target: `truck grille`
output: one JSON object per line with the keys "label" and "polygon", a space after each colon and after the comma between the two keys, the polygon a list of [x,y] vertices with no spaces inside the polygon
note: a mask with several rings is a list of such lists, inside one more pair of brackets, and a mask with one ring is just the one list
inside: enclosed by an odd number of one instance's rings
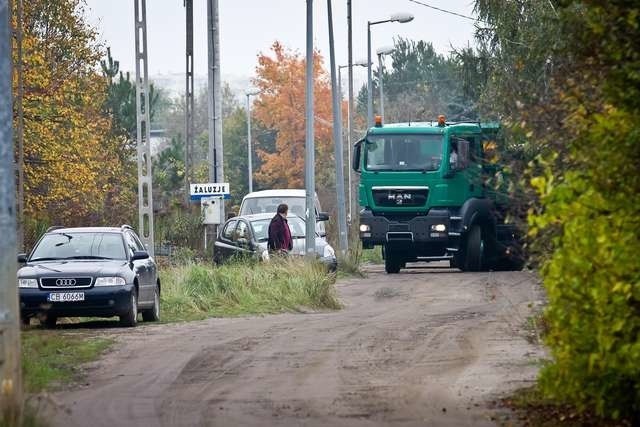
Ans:
{"label": "truck grille", "polygon": [[48,277],[46,278],[41,278],[40,280],[42,288],[55,289],[83,288],[87,288],[91,286],[92,282],[92,277]]}
{"label": "truck grille", "polygon": [[421,207],[426,205],[429,189],[374,189],[372,191],[374,202],[376,206],[387,207]]}

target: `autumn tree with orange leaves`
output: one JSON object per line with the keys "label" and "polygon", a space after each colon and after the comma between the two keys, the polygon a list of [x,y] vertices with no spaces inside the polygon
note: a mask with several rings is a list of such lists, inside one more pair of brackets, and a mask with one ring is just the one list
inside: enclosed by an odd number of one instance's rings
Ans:
{"label": "autumn tree with orange leaves", "polygon": [[[260,91],[253,108],[255,118],[266,128],[277,132],[275,148],[258,147],[258,153],[262,164],[255,174],[255,179],[265,188],[304,188],[305,127],[305,80],[306,62],[304,57],[298,52],[287,49],[280,43],[276,41],[270,49],[270,55],[264,54],[259,55],[254,84]],[[328,72],[324,69],[322,56],[316,51],[314,55],[314,71],[316,174],[317,186],[326,188],[333,185],[335,172],[332,140],[331,88]]]}

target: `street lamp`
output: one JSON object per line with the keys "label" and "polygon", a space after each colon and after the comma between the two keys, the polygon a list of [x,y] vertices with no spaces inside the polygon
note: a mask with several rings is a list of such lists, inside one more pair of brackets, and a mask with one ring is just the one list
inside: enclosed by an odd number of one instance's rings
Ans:
{"label": "street lamp", "polygon": [[253,192],[252,165],[252,155],[251,122],[251,110],[250,97],[257,95],[261,92],[256,89],[250,89],[245,92],[246,98],[247,129],[248,164],[248,189],[249,193]]}
{"label": "street lamp", "polygon": [[[351,223],[352,215],[352,207],[353,203],[352,192],[352,178],[351,155],[351,123],[348,119],[347,124],[347,143],[348,163],[347,167],[348,173],[348,213],[347,218],[349,223]],[[342,65],[338,67],[338,77],[340,92],[340,99],[342,100],[341,70],[345,68],[349,68],[349,65]],[[365,67],[367,66],[367,62],[363,59],[352,64],[352,67],[356,66]],[[349,99],[347,106],[347,117],[350,113],[350,106],[354,99]],[[340,117],[342,121],[342,110],[341,112],[342,103],[340,103]]]}
{"label": "street lamp", "polygon": [[384,55],[391,54],[395,50],[394,47],[385,47],[383,48],[379,48],[376,53],[377,53],[379,66],[379,82],[380,86],[379,90],[380,94],[380,115],[384,124],[384,103],[383,80],[383,62],[382,58]]}
{"label": "street lamp", "polygon": [[412,14],[404,13],[399,13],[391,16],[389,19],[377,21],[368,21],[367,25],[368,61],[367,59],[368,67],[367,99],[368,103],[367,108],[367,121],[368,127],[373,126],[373,103],[372,90],[371,49],[371,26],[374,25],[390,22],[406,23],[411,21],[415,18]]}

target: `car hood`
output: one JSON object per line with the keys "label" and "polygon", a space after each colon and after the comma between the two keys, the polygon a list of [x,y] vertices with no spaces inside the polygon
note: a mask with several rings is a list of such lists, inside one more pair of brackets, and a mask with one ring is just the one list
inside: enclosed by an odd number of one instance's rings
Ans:
{"label": "car hood", "polygon": [[48,261],[29,263],[18,271],[18,277],[26,277],[50,275],[54,276],[75,275],[100,276],[109,276],[116,275],[124,269],[128,267],[128,261],[120,260],[106,260],[102,261],[90,260],[69,260],[67,261]]}
{"label": "car hood", "polygon": [[[293,238],[293,248],[290,254],[299,255],[305,255],[305,238]],[[315,242],[315,251],[318,256],[322,257],[324,253],[324,247],[330,245],[324,239],[320,237],[316,237]],[[266,250],[268,246],[266,242],[261,242],[258,244],[262,250]]]}

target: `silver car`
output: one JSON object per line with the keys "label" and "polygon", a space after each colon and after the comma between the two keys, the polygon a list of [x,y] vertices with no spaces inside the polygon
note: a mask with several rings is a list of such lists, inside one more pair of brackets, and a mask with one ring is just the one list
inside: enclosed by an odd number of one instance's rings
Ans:
{"label": "silver car", "polygon": [[[214,261],[219,264],[223,263],[232,257],[245,256],[254,257],[263,260],[269,260],[268,241],[268,230],[270,222],[275,214],[269,213],[245,215],[229,218],[220,229],[217,241],[215,242]],[[305,256],[305,222],[302,218],[290,214],[287,218],[293,241],[293,248],[289,255]],[[326,240],[316,234],[315,243],[315,251],[319,260],[325,264],[331,271],[335,271],[337,267],[337,258],[334,250]]]}

